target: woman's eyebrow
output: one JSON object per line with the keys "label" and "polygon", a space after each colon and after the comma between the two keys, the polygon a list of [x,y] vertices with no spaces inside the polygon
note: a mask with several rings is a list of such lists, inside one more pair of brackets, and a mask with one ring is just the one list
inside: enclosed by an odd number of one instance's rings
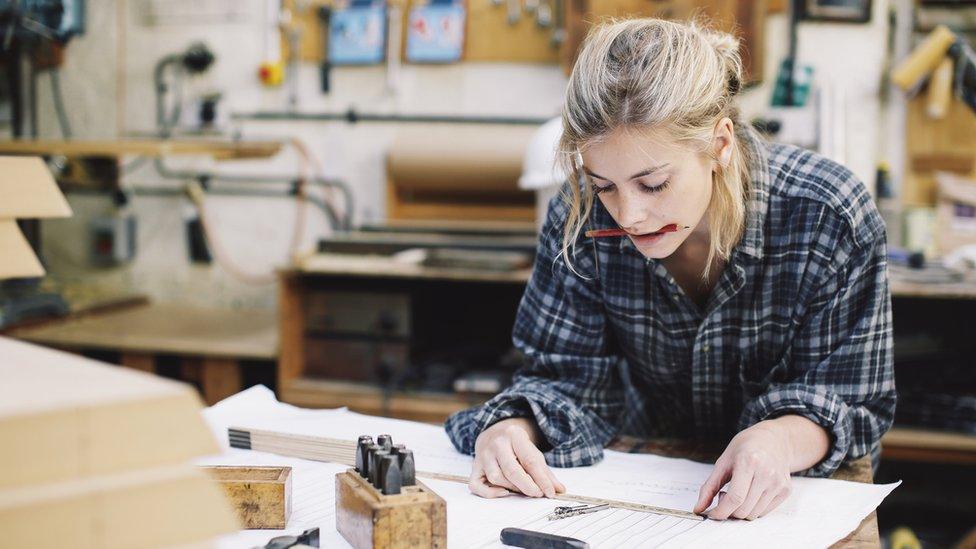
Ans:
{"label": "woman's eyebrow", "polygon": [[[669,163],[665,163],[660,165],[648,168],[634,174],[629,178],[630,180],[649,175],[666,167],[669,166]],[[583,167],[584,172],[590,176],[599,179],[607,181],[611,181],[610,179],[599,175],[593,172],[587,168]]]}

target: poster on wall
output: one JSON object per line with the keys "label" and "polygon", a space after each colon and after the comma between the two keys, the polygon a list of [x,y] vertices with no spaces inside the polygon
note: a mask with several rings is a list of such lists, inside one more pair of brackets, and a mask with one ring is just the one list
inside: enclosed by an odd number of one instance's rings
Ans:
{"label": "poster on wall", "polygon": [[365,65],[382,63],[384,59],[387,13],[386,1],[376,0],[354,0],[346,6],[336,5],[329,22],[329,61],[336,65]]}
{"label": "poster on wall", "polygon": [[466,16],[464,4],[461,0],[442,0],[411,8],[409,16],[406,53],[407,61],[417,63],[447,63],[460,61],[462,57]]}

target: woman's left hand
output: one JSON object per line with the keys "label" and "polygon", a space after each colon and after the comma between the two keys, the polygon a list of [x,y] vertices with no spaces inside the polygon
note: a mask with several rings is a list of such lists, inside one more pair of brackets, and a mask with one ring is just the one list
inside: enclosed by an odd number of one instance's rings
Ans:
{"label": "woman's left hand", "polygon": [[701,487],[695,512],[701,514],[707,509],[716,494],[729,481],[728,489],[719,495],[718,504],[706,515],[711,519],[724,520],[730,517],[751,520],[768,514],[787,498],[791,489],[790,465],[793,457],[788,437],[772,425],[761,422],[736,434],[716,463],[713,472]]}

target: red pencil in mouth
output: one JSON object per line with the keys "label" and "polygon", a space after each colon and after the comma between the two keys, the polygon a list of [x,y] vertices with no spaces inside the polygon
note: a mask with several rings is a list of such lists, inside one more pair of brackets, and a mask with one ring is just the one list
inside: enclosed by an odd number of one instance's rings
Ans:
{"label": "red pencil in mouth", "polygon": [[[605,229],[598,229],[586,231],[584,236],[596,238],[607,237],[626,236],[631,234],[624,230],[619,228],[609,228]],[[656,235],[690,228],[689,226],[679,227],[675,224],[669,224],[654,232],[643,235],[633,235],[636,236],[641,236]]]}

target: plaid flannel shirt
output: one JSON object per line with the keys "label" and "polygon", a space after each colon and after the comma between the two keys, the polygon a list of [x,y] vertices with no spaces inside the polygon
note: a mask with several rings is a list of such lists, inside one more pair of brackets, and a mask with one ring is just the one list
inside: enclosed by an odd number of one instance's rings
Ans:
{"label": "plaid flannel shirt", "polygon": [[[828,477],[842,462],[878,452],[880,438],[892,424],[895,406],[890,299],[886,270],[885,225],[864,185],[846,168],[812,152],[790,146],[767,143],[751,137],[744,141],[758,154],[751,171],[753,190],[747,208],[746,228],[702,311],[682,290],[659,260],[644,258],[628,239],[579,239],[573,264],[586,279],[571,272],[559,254],[567,209],[558,197],[552,202],[541,235],[535,267],[519,307],[513,333],[514,344],[526,355],[527,365],[517,372],[511,386],[483,405],[454,414],[444,425],[457,450],[473,455],[476,437],[491,424],[509,417],[533,417],[546,440],[545,457],[550,465],[560,467],[587,465],[601,460],[603,447],[619,432],[649,437],[673,437],[725,441],[756,422],[786,414],[800,414],[825,428],[833,442],[824,460],[800,474]],[[598,200],[589,221],[593,227],[616,226]]]}

